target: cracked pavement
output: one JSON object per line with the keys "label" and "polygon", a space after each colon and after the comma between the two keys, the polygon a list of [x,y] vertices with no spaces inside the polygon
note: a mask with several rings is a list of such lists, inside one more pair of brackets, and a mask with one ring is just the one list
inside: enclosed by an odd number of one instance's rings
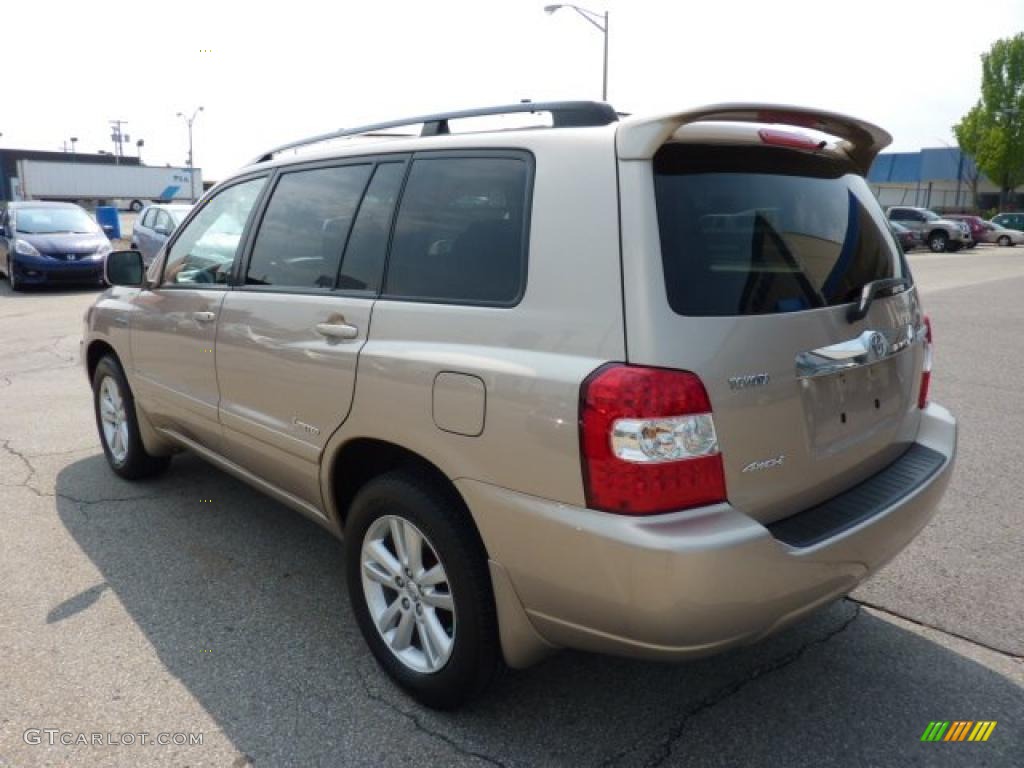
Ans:
{"label": "cracked pavement", "polygon": [[[340,545],[313,524],[191,456],[177,456],[165,477],[134,486],[108,471],[98,444],[87,382],[76,360],[81,314],[96,294],[86,290],[14,295],[0,282],[0,766],[460,766],[814,766],[963,765],[1018,766],[1024,745],[1024,547],[1023,410],[1018,406],[1024,364],[1012,354],[1024,316],[1024,250],[979,249],[973,254],[911,256],[938,337],[934,395],[961,418],[960,464],[938,517],[902,555],[853,594],[759,644],[688,664],[667,665],[565,652],[526,672],[508,672],[485,698],[459,713],[438,713],[421,708],[388,683],[366,650],[346,604]],[[26,745],[22,735],[29,727],[104,734],[179,732],[204,734],[202,746]],[[921,744],[920,733],[934,719],[994,719],[999,723],[986,744]]]}

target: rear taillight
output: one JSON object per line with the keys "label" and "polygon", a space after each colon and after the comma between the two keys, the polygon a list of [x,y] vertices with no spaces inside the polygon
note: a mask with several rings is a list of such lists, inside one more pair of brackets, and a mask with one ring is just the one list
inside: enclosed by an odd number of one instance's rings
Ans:
{"label": "rear taillight", "polygon": [[923,322],[925,329],[924,359],[918,403],[919,409],[924,409],[929,404],[929,392],[933,358],[933,349],[932,330],[929,316],[924,316]]}
{"label": "rear taillight", "polygon": [[700,379],[693,373],[612,363],[595,370],[581,386],[580,425],[581,457],[587,504],[589,508],[624,514],[653,514],[724,501],[726,497],[723,466],[707,393]]}

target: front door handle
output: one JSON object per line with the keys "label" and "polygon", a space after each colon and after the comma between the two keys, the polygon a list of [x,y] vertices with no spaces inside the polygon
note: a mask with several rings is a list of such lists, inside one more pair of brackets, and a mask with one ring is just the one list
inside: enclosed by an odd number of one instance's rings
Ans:
{"label": "front door handle", "polygon": [[209,311],[199,311],[193,313],[193,319],[200,323],[207,323],[213,321],[216,317],[216,313]]}
{"label": "front door handle", "polygon": [[338,339],[349,340],[354,339],[358,337],[358,328],[350,324],[343,322],[325,322],[319,323],[315,326],[316,332],[325,337]]}

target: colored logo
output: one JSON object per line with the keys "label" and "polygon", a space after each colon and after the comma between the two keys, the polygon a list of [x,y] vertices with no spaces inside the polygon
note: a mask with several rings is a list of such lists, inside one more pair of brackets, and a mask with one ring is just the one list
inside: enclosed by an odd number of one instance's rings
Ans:
{"label": "colored logo", "polygon": [[965,741],[988,741],[998,721],[931,721],[919,740],[932,742],[941,741],[956,742]]}

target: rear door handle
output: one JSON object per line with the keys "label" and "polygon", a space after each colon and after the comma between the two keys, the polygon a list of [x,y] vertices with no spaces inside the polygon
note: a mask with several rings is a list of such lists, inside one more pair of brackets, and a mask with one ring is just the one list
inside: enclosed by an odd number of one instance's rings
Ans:
{"label": "rear door handle", "polygon": [[350,324],[342,322],[325,322],[323,323],[318,323],[315,327],[316,332],[325,337],[348,340],[354,339],[358,337],[358,328]]}
{"label": "rear door handle", "polygon": [[213,321],[216,317],[216,313],[209,311],[199,311],[193,313],[193,319],[201,323],[207,323]]}

